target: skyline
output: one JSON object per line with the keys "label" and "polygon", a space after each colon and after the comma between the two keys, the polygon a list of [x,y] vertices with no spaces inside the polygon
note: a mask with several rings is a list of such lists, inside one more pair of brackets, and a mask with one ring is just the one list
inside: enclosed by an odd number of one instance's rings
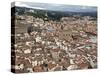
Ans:
{"label": "skyline", "polygon": [[59,11],[64,11],[77,12],[97,12],[97,7],[95,6],[87,6],[73,5],[59,4],[43,3],[38,3],[24,2],[15,2],[15,6],[22,7],[32,8],[35,9],[46,10]]}

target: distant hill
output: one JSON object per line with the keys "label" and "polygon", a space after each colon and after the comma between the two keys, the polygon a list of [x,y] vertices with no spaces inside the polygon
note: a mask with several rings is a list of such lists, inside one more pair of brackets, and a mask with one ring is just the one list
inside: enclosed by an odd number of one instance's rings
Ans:
{"label": "distant hill", "polygon": [[[27,14],[34,16],[35,17],[46,18],[50,17],[48,18],[54,20],[58,20],[62,17],[69,16],[77,15],[84,16],[89,16],[97,18],[97,12],[96,11],[90,12],[79,12],[65,11],[56,11],[48,10],[36,9],[24,7],[20,7],[16,6],[17,7],[14,7],[11,9],[15,8],[15,13],[20,15]],[[33,12],[31,11],[29,10],[33,10]]]}

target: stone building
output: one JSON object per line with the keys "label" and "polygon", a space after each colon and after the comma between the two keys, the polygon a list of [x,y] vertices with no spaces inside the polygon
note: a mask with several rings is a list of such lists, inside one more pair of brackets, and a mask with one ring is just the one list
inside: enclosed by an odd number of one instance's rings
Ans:
{"label": "stone building", "polygon": [[56,48],[58,49],[53,49],[50,51],[52,55],[52,58],[57,61],[59,60],[59,55],[60,49]]}

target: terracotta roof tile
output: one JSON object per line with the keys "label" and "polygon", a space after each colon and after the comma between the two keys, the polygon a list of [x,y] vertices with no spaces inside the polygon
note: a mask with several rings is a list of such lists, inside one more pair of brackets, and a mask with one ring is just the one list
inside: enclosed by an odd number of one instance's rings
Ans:
{"label": "terracotta roof tile", "polygon": [[33,66],[33,71],[36,72],[42,72],[43,70],[41,66],[35,66],[34,68]]}
{"label": "terracotta roof tile", "polygon": [[57,66],[55,65],[57,64],[48,63],[48,68],[51,69]]}

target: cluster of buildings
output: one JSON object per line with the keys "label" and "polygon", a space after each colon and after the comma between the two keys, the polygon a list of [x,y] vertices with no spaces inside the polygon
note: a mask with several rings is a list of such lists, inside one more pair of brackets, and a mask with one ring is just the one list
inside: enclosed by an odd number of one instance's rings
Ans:
{"label": "cluster of buildings", "polygon": [[[32,16],[20,16],[16,18],[20,18],[21,19],[16,19],[15,23],[15,27],[18,27],[14,30],[16,30],[15,35],[15,45],[14,43],[15,48],[14,53],[15,51],[15,64],[13,68],[17,71],[15,72],[41,72],[54,71],[71,70],[96,68],[97,66],[97,31],[96,26],[97,28],[96,21],[92,20],[88,17],[77,18],[73,17],[62,17],[60,21],[56,21],[50,20],[45,21],[41,18],[36,18]],[[29,35],[27,32],[27,28],[29,24],[32,26],[33,30]]]}

